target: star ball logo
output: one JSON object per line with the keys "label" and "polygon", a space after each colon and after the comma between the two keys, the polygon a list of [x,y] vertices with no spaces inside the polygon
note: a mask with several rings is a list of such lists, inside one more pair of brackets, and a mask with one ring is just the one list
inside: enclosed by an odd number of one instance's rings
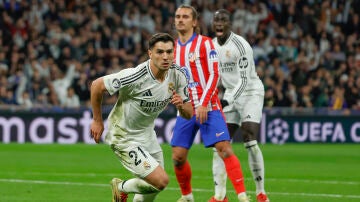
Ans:
{"label": "star ball logo", "polygon": [[277,118],[273,120],[268,124],[267,131],[268,131],[267,135],[271,142],[275,144],[283,144],[288,140],[289,136],[289,126],[287,122],[279,118]]}
{"label": "star ball logo", "polygon": [[117,89],[121,87],[121,83],[119,79],[115,78],[114,80],[113,78],[112,84],[115,89]]}

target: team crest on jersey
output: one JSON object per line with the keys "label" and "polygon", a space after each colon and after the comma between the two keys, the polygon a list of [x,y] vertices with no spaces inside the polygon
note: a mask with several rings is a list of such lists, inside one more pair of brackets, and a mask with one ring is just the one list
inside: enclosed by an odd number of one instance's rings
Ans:
{"label": "team crest on jersey", "polygon": [[227,58],[230,58],[231,54],[229,50],[227,50],[225,54]]}
{"label": "team crest on jersey", "polygon": [[114,80],[113,78],[112,85],[115,89],[119,89],[121,87],[121,83],[119,79],[115,78]]}
{"label": "team crest on jersey", "polygon": [[216,50],[211,50],[209,54],[209,59],[212,60],[217,60],[218,57],[217,54]]}
{"label": "team crest on jersey", "polygon": [[171,82],[169,83],[168,84],[168,90],[171,94],[175,89],[175,84]]}
{"label": "team crest on jersey", "polygon": [[188,58],[190,62],[194,62],[196,59],[196,54],[194,52],[190,52]]}
{"label": "team crest on jersey", "polygon": [[151,167],[151,165],[146,161],[144,161],[143,165],[146,170],[150,169]]}

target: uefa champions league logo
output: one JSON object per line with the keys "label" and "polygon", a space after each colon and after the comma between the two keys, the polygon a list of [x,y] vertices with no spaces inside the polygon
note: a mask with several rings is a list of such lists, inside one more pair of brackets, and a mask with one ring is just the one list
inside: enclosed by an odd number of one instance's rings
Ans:
{"label": "uefa champions league logo", "polygon": [[279,118],[276,118],[269,123],[267,127],[267,135],[271,142],[275,144],[284,144],[287,140],[289,137],[289,126],[287,122]]}
{"label": "uefa champions league logo", "polygon": [[115,89],[119,89],[121,86],[121,81],[119,79],[115,78],[114,80],[113,78],[112,84]]}

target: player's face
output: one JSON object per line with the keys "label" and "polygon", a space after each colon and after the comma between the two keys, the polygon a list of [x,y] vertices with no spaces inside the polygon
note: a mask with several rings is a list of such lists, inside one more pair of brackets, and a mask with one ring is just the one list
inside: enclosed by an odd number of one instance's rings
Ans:
{"label": "player's face", "polygon": [[161,42],[157,42],[152,49],[148,51],[149,57],[150,57],[152,66],[161,71],[167,71],[170,67],[173,62],[174,56],[174,50],[173,43],[171,42],[163,42],[159,41]]}
{"label": "player's face", "polygon": [[227,36],[230,31],[231,24],[230,21],[229,15],[225,14],[227,13],[216,12],[214,15],[213,22],[213,30],[215,33],[216,37],[220,37],[219,38]]}
{"label": "player's face", "polygon": [[184,32],[193,31],[194,27],[196,27],[196,20],[192,15],[192,10],[188,8],[179,8],[176,10],[175,17],[175,27],[178,32]]}

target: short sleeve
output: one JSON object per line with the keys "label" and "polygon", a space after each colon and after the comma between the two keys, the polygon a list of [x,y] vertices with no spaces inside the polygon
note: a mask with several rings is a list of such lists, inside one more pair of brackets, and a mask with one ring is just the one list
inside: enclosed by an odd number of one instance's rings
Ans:
{"label": "short sleeve", "polygon": [[189,78],[187,78],[186,73],[183,69],[181,69],[179,70],[178,83],[178,89],[177,93],[182,97],[184,103],[190,101],[189,94],[188,84]]}
{"label": "short sleeve", "polygon": [[120,72],[115,73],[104,76],[104,83],[106,88],[110,95],[112,95],[117,92],[122,88],[121,78],[122,74],[121,70]]}

